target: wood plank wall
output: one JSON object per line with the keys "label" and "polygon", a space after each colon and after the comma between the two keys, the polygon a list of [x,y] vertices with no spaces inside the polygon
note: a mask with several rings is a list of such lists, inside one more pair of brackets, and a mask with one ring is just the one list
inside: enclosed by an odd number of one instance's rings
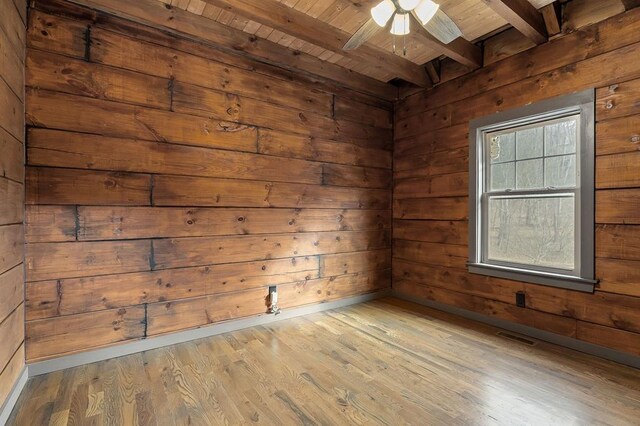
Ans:
{"label": "wood plank wall", "polygon": [[[393,288],[403,294],[424,298],[571,337],[640,356],[640,102],[640,9],[634,9],[503,60],[404,100],[397,105],[394,158],[394,208]],[[596,274],[601,281],[594,295],[470,274],[466,272],[468,200],[468,123],[471,119],[587,88],[597,88],[596,165]],[[526,292],[527,308],[516,308],[514,294],[517,290]]]}
{"label": "wood plank wall", "polygon": [[34,361],[266,312],[267,286],[278,285],[283,309],[371,292],[390,287],[392,104],[304,78],[147,27],[57,0],[36,1],[31,11],[27,40],[27,243],[26,324],[27,360]]}
{"label": "wood plank wall", "polygon": [[24,338],[24,229],[23,225],[24,211],[24,69],[26,22],[26,0],[0,0],[0,73],[0,408],[2,406],[22,371],[25,361]]}

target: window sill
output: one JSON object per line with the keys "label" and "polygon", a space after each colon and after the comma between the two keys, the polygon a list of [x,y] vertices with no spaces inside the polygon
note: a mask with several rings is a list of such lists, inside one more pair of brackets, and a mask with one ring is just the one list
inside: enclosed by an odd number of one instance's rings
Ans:
{"label": "window sill", "polygon": [[512,268],[500,266],[476,263],[467,263],[469,272],[471,273],[513,280],[538,284],[589,293],[593,293],[598,280],[594,280],[571,276]]}

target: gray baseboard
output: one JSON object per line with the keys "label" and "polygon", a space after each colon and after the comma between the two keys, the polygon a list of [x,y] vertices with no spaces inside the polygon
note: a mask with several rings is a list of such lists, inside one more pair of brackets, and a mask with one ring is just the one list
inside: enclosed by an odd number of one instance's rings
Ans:
{"label": "gray baseboard", "polygon": [[321,303],[283,310],[279,315],[264,315],[228,321],[199,328],[187,330],[104,348],[33,363],[28,365],[28,376],[32,377],[60,370],[150,350],[234,331],[255,326],[263,325],[287,319],[365,302],[390,295],[390,289],[374,293],[361,295],[324,303]]}
{"label": "gray baseboard", "polygon": [[407,296],[392,290],[392,296],[404,300],[463,317],[534,338],[612,361],[640,369],[640,357],[583,341],[515,323],[488,316],[464,309],[425,299]]}
{"label": "gray baseboard", "polygon": [[28,379],[28,368],[24,367],[21,373],[4,403],[0,408],[0,426],[4,426],[7,422],[16,403]]}

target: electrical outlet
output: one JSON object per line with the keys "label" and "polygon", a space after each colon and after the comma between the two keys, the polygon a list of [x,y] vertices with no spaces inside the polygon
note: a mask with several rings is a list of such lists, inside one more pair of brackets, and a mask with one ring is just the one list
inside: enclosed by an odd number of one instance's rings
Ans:
{"label": "electrical outlet", "polygon": [[516,304],[517,306],[522,308],[526,307],[526,296],[524,292],[523,291],[519,291],[515,293],[516,297]]}
{"label": "electrical outlet", "polygon": [[268,313],[272,313],[276,315],[280,313],[280,309],[278,306],[278,298],[277,287],[275,286],[270,286],[269,289],[269,306]]}

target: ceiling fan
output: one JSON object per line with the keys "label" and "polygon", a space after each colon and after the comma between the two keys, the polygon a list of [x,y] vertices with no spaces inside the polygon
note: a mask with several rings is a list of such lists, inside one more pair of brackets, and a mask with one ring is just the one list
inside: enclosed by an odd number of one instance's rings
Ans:
{"label": "ceiling fan", "polygon": [[[361,26],[343,47],[343,50],[353,50],[360,46],[383,28],[389,28],[391,34],[395,36],[405,36],[409,34],[411,25],[419,25],[423,27],[438,40],[446,45],[457,38],[462,36],[462,32],[449,16],[440,9],[439,5],[431,0],[383,0],[371,9],[371,19]],[[403,53],[406,55],[406,48]]]}

